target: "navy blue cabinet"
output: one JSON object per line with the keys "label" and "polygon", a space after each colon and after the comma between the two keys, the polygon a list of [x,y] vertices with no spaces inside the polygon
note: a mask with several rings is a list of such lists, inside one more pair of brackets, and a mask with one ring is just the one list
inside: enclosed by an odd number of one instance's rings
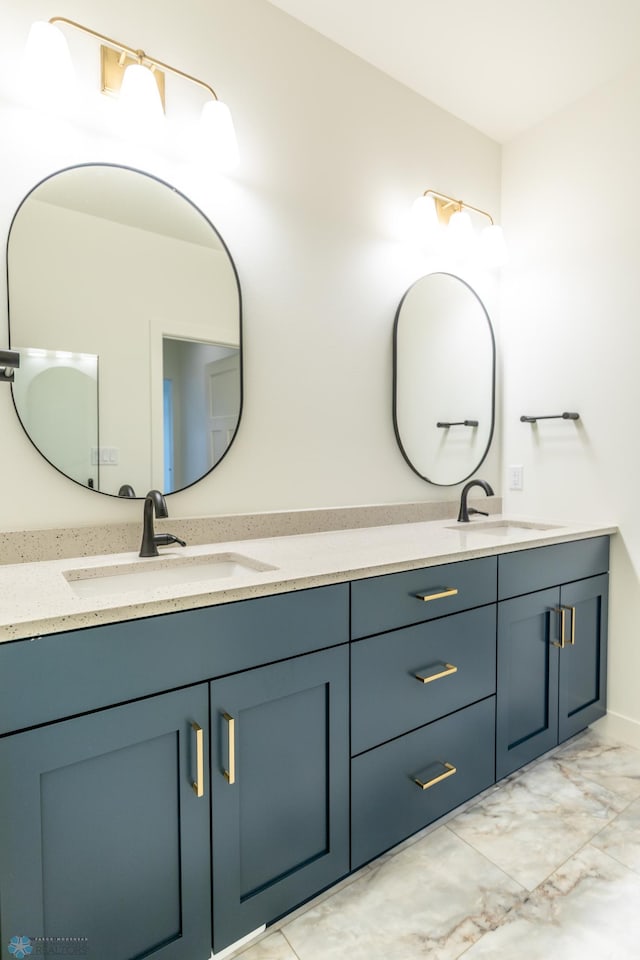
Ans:
{"label": "navy blue cabinet", "polygon": [[213,810],[214,951],[218,951],[264,923],[276,918],[349,872],[348,646],[343,646],[217,680],[211,684],[212,722],[211,786]]}
{"label": "navy blue cabinet", "polygon": [[[348,585],[342,584],[0,645],[0,668],[7,694],[0,705],[0,937],[5,944],[13,936],[51,938],[50,953],[63,937],[67,957],[72,945],[93,960],[135,960],[157,956],[163,960],[195,960],[211,955],[213,910],[216,916],[215,949],[284,912],[348,872]],[[231,785],[220,771],[229,745],[227,714],[234,721],[238,778]],[[216,888],[212,893],[212,849]],[[210,778],[209,757],[216,764]]]}
{"label": "navy blue cabinet", "polygon": [[497,558],[489,557],[373,578],[352,583],[352,629],[358,638],[366,629],[374,634],[351,643],[351,866],[354,870],[492,784],[495,778],[496,592]]}
{"label": "navy blue cabinet", "polygon": [[0,673],[4,682],[0,708],[0,942],[15,936],[64,938],[94,960],[199,960],[279,917],[505,775],[587,726],[605,713],[608,540],[606,536],[392,574],[286,594],[0,644]]}
{"label": "navy blue cabinet", "polygon": [[[608,537],[502,555],[499,559],[499,592],[502,596],[510,592],[522,594],[500,601],[498,607],[496,773],[499,779],[575,734],[606,713],[607,616],[608,608]],[[526,584],[544,585],[557,576],[564,576],[568,582],[531,593],[526,592]]]}
{"label": "navy blue cabinet", "polygon": [[12,936],[49,938],[46,952],[96,960],[129,960],[152,957],[174,960],[209,956],[211,939],[208,789],[199,797],[191,784],[206,787],[208,749],[202,741],[208,728],[208,689],[204,684],[20,733],[0,740],[0,873],[1,931],[3,951]]}

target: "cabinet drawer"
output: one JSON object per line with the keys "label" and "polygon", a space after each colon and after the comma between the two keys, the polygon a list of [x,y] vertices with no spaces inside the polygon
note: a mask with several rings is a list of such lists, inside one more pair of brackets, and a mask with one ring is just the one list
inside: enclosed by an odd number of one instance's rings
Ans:
{"label": "cabinet drawer", "polygon": [[496,606],[492,604],[462,613],[361,640],[351,644],[352,753],[356,754],[495,693],[496,663]]}
{"label": "cabinet drawer", "polygon": [[[357,757],[352,762],[352,869],[357,868],[492,784],[495,776],[494,758],[495,699],[491,697]],[[424,790],[416,783],[417,779],[433,785]]]}
{"label": "cabinet drawer", "polygon": [[[395,628],[406,626],[495,601],[497,557],[488,557],[424,568],[355,581],[351,586],[352,616],[352,637],[356,639]],[[428,599],[418,598],[419,593]]]}
{"label": "cabinet drawer", "polygon": [[609,536],[603,536],[503,554],[498,557],[498,599],[505,599],[607,572],[609,568]]}

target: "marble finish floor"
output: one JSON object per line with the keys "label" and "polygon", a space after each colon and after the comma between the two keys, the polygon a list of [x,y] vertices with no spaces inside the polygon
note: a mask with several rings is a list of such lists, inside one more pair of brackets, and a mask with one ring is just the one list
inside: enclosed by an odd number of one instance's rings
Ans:
{"label": "marble finish floor", "polygon": [[449,817],[418,834],[266,932],[262,938],[236,956],[240,960],[443,960],[492,958],[530,960],[637,960],[640,956],[640,751],[588,731],[549,755],[520,770]]}

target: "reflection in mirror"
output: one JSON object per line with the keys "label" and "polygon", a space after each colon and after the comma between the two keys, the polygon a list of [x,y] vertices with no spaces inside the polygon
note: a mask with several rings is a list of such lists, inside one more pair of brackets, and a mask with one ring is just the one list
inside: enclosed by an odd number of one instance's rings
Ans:
{"label": "reflection in mirror", "polygon": [[21,353],[21,364],[13,386],[15,408],[30,439],[51,464],[77,482],[113,496],[128,485],[141,498],[153,487],[168,493],[191,485],[216,466],[228,450],[238,427],[242,400],[240,291],[236,271],[223,240],[203,213],[175,189],[145,173],[111,165],[91,164],[59,171],[34,188],[19,206],[10,230],[7,250],[11,344]]}
{"label": "reflection in mirror", "polygon": [[20,376],[13,382],[14,397],[17,408],[23,412],[23,421],[28,423],[31,439],[48,460],[56,460],[61,470],[75,481],[92,483],[98,443],[98,357],[93,355],[29,348],[21,350]]}
{"label": "reflection in mirror", "polygon": [[495,344],[490,320],[482,302],[472,288],[459,278],[447,273],[434,273],[421,278],[406,292],[397,311],[394,329],[394,426],[400,449],[411,468],[424,479],[436,485],[452,485],[463,482],[477,470],[487,455],[494,430],[495,376]]}
{"label": "reflection in mirror", "polygon": [[[240,401],[239,349],[214,343],[163,337],[163,380],[164,490],[169,491],[182,488],[209,471],[222,458],[236,430]],[[199,441],[206,436],[209,441],[206,445]]]}

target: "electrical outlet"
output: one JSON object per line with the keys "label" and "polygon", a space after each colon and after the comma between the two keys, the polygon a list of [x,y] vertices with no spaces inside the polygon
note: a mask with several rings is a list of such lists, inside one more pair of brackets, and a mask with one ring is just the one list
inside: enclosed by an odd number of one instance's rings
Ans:
{"label": "electrical outlet", "polygon": [[522,465],[512,465],[508,467],[508,489],[515,491],[522,491],[524,484],[524,478],[523,476],[524,470]]}
{"label": "electrical outlet", "polygon": [[112,447],[91,447],[91,461],[92,465],[118,465],[119,457],[119,452],[118,448]]}

